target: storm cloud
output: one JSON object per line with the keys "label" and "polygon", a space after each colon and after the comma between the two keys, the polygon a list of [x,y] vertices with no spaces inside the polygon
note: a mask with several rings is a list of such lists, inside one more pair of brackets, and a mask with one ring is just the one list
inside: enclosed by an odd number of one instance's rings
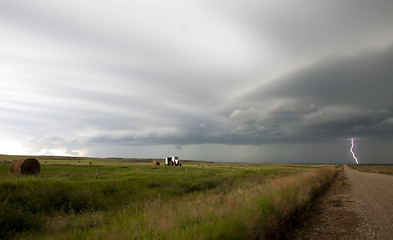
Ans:
{"label": "storm cloud", "polygon": [[392,137],[393,103],[391,99],[393,95],[393,70],[391,66],[393,59],[393,46],[381,51],[364,52],[354,56],[337,56],[326,58],[308,66],[289,73],[279,78],[264,84],[237,100],[241,105],[229,115],[234,125],[238,125],[234,132],[247,135],[253,134],[258,135],[260,140],[269,142],[275,139],[282,141],[291,141],[295,139],[299,141],[317,141],[322,138],[344,138],[349,136],[366,137]]}
{"label": "storm cloud", "polygon": [[136,157],[162,157],[173,153],[183,158],[222,161],[285,162],[348,162],[348,138],[357,138],[360,162],[391,162],[393,154],[389,147],[393,136],[393,70],[391,66],[393,62],[393,1],[320,1],[298,0],[284,3],[279,1],[134,1],[58,1],[34,0],[28,2],[0,1],[0,129],[0,153]]}

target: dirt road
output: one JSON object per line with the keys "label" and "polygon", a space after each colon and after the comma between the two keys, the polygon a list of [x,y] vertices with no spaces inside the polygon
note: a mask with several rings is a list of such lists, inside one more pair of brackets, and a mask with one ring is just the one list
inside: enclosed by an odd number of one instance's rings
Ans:
{"label": "dirt road", "polygon": [[351,185],[351,189],[356,205],[356,210],[359,214],[362,220],[360,226],[359,233],[368,233],[376,237],[372,239],[393,239],[393,176],[373,173],[360,172],[349,168],[346,165],[344,170]]}
{"label": "dirt road", "polygon": [[310,213],[300,220],[299,226],[286,237],[289,239],[316,239],[320,240],[327,239],[393,239],[393,176],[373,173],[366,173],[353,170],[345,166],[344,171],[340,173],[336,181],[328,191],[311,210]]}

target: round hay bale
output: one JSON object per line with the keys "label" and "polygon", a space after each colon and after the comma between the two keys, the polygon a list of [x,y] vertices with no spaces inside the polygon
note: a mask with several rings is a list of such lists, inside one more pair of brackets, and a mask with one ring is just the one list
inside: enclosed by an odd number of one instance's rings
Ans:
{"label": "round hay bale", "polygon": [[17,174],[20,173],[23,175],[36,175],[40,173],[40,164],[38,160],[34,158],[27,158],[29,159],[21,160],[23,159],[15,160],[11,167],[10,166],[11,173]]}
{"label": "round hay bale", "polygon": [[155,165],[160,165],[160,162],[158,161],[153,161],[152,164]]}

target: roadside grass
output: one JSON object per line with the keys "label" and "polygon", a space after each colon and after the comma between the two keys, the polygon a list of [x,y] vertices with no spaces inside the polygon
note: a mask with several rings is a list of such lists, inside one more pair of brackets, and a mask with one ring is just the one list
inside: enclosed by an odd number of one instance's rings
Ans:
{"label": "roadside grass", "polygon": [[[252,182],[246,182],[227,193],[211,192],[204,192],[186,196],[180,199],[174,204],[168,206],[166,202],[159,199],[146,203],[144,212],[139,216],[132,218],[125,214],[120,216],[121,221],[116,223],[106,230],[120,238],[129,239],[266,239],[277,239],[282,237],[282,230],[286,224],[290,224],[293,217],[302,212],[308,203],[332,182],[338,170],[334,168],[323,168],[292,176],[277,178],[263,184]],[[132,226],[132,228],[125,227]]]}
{"label": "roadside grass", "polygon": [[362,165],[347,165],[350,167],[357,170],[364,172],[379,173],[384,174],[393,175],[393,165],[366,165],[360,164]]}
{"label": "roadside grass", "polygon": [[[153,166],[147,163],[123,162],[106,162],[101,159],[94,160],[93,164],[74,161],[45,159],[46,164],[41,161],[41,172],[39,176],[21,176],[19,183],[16,176],[10,175],[9,170],[10,163],[0,162],[0,239],[87,239],[241,239],[259,236],[277,236],[277,230],[284,224],[311,199],[329,183],[337,170],[332,168],[320,168],[322,166],[298,165],[250,164],[203,164],[195,163],[177,167]],[[95,181],[97,170],[99,174]]]}

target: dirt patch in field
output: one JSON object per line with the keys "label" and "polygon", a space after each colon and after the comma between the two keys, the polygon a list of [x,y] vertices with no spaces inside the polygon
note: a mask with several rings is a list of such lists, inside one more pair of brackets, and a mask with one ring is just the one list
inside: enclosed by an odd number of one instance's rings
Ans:
{"label": "dirt patch in field", "polygon": [[344,171],[341,171],[334,182],[324,195],[317,199],[315,203],[310,207],[309,211],[299,218],[293,230],[288,233],[285,237],[285,239],[305,239],[309,240],[314,239],[320,240],[343,239],[354,239],[353,236],[358,235],[357,229],[360,219],[357,213],[353,211],[352,205],[355,204],[351,197],[350,191],[351,189]]}

